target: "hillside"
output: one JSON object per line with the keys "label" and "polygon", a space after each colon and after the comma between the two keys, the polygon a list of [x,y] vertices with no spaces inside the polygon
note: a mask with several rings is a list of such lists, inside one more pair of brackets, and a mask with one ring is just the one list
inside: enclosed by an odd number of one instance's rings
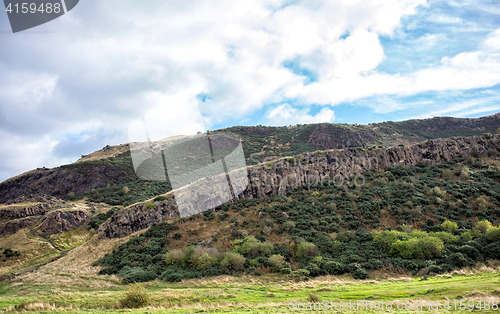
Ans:
{"label": "hillside", "polygon": [[[486,132],[495,133],[500,125],[500,114],[475,119],[443,117],[429,119],[398,122],[388,122],[366,125],[333,124],[329,123],[291,126],[287,127],[267,127],[263,126],[247,127],[235,127],[213,131],[212,133],[229,133],[240,137],[248,166],[283,156],[291,156],[313,151],[357,147],[408,145],[429,139],[444,138],[452,136],[464,136],[481,135]],[[0,204],[24,195],[43,194],[75,200],[85,198],[96,203],[103,202],[112,205],[127,205],[146,200],[159,194],[163,194],[171,190],[170,183],[141,180],[136,177],[133,169],[128,145],[105,146],[102,150],[84,156],[75,163],[54,168],[38,168],[0,183]],[[130,192],[124,193],[124,186]]]}
{"label": "hillside", "polygon": [[[297,298],[305,302],[315,302],[321,298],[343,300],[359,297],[396,302],[421,297],[491,300],[498,296],[498,263],[500,248],[500,134],[430,140],[416,144],[382,148],[372,146],[302,153],[249,167],[249,171],[258,169],[259,178],[271,180],[246,190],[243,198],[209,211],[180,219],[169,194],[148,188],[154,182],[142,181],[144,201],[127,207],[96,203],[75,197],[70,201],[47,195],[34,195],[13,199],[0,206],[0,271],[1,287],[0,310],[35,310],[53,312],[104,311],[131,306],[120,304],[127,282],[146,282],[147,291],[151,296],[152,312],[178,312],[180,306],[187,311],[200,307],[223,307],[226,312],[236,313],[235,301],[242,310],[270,306],[280,312],[287,312],[286,302]],[[120,159],[126,152],[118,152],[117,156],[81,162],[79,166],[91,163],[105,167],[122,167]],[[300,175],[281,189],[276,180],[279,173]],[[118,201],[129,196],[118,184],[110,198]],[[328,160],[334,167],[326,167],[321,160]],[[279,302],[268,299],[280,296]],[[372,166],[366,160],[377,160]]]}
{"label": "hillside", "polygon": [[118,274],[125,282],[148,281],[160,276],[168,281],[179,281],[183,279],[243,272],[257,274],[273,272],[289,274],[298,277],[311,277],[351,273],[354,277],[363,279],[369,276],[368,271],[381,270],[415,274],[424,267],[435,273],[442,273],[488,260],[500,258],[500,227],[491,227],[500,224],[500,162],[497,156],[477,159],[470,158],[429,166],[423,163],[415,167],[399,167],[391,166],[363,173],[367,181],[361,187],[352,181],[341,184],[331,181],[312,186],[304,185],[287,192],[285,197],[277,195],[271,198],[245,199],[223,206],[220,210],[155,224],[145,232],[131,239],[96,264],[106,266],[99,274]]}

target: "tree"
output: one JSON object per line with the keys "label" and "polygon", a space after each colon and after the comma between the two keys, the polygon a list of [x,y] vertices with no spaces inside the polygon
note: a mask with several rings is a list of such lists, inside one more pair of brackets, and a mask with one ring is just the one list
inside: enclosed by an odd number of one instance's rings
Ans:
{"label": "tree", "polygon": [[316,256],[319,254],[319,250],[315,244],[308,242],[303,242],[301,243],[300,243],[297,249],[296,256],[300,259],[302,259]]}
{"label": "tree", "polygon": [[272,271],[277,272],[278,272],[284,267],[285,263],[285,259],[283,256],[279,255],[273,255],[269,258],[268,262],[271,266]]}
{"label": "tree", "polygon": [[449,232],[452,232],[458,228],[458,227],[457,223],[447,220],[441,224],[441,227],[445,230]]}
{"label": "tree", "polygon": [[222,260],[220,265],[222,269],[240,271],[244,269],[245,262],[245,258],[241,255],[237,253],[231,252],[227,252]]}
{"label": "tree", "polygon": [[487,229],[485,233],[486,238],[487,238],[492,241],[500,241],[500,227],[491,227]]}
{"label": "tree", "polygon": [[480,233],[483,234],[487,231],[487,229],[491,227],[493,225],[487,220],[481,220],[483,221],[479,221],[474,228],[475,231]]}

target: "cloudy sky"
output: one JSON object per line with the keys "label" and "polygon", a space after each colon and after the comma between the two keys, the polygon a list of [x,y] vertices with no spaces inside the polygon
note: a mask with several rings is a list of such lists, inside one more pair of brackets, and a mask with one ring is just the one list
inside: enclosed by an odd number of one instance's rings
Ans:
{"label": "cloudy sky", "polygon": [[51,167],[71,162],[108,144],[128,143],[130,123],[141,118],[153,134],[173,135],[237,125],[288,125],[320,122],[365,123],[437,116],[477,117],[500,112],[500,5],[497,0],[470,1],[396,0],[312,0],[302,1],[268,0],[247,1],[83,0],[71,11],[62,17],[27,31],[12,34],[6,12],[0,14],[0,181],[36,167]]}

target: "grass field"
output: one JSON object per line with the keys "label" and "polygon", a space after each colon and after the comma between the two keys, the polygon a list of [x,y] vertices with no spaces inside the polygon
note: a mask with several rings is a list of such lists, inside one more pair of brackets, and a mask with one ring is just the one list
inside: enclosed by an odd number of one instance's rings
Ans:
{"label": "grass field", "polygon": [[[48,264],[33,272],[24,274],[11,281],[0,283],[0,311],[7,312],[28,311],[34,313],[188,313],[289,313],[298,311],[290,309],[290,302],[301,303],[330,301],[342,303],[359,300],[377,301],[391,304],[395,309],[390,311],[383,309],[384,313],[413,313],[417,311],[401,311],[396,309],[398,303],[417,302],[427,306],[428,302],[439,300],[441,308],[448,299],[453,310],[455,300],[459,308],[459,302],[494,300],[500,303],[500,264],[495,262],[450,274],[438,275],[422,282],[419,277],[390,275],[384,272],[373,272],[369,280],[353,280],[349,275],[318,277],[308,281],[296,282],[282,275],[248,276],[222,276],[205,279],[184,280],[178,283],[167,283],[158,280],[144,284],[151,298],[151,305],[140,309],[121,309],[118,302],[123,299],[129,286],[121,284],[117,276],[97,276],[99,268],[90,266],[94,259],[127,240],[99,240],[95,236],[87,243],[74,249],[58,260]],[[498,313],[499,310],[474,309],[475,313]],[[323,312],[350,313],[354,311],[333,309]],[[429,313],[447,313],[448,309],[434,310],[426,310]],[[360,309],[357,313],[380,313],[380,310],[366,311]]]}
{"label": "grass field", "polygon": [[[30,287],[5,284],[1,286],[0,308],[4,311],[14,311],[15,306],[24,302],[26,308],[46,312],[77,313],[83,312],[94,313],[120,312],[145,313],[291,313],[290,302],[294,300],[298,303],[318,302],[329,301],[342,303],[359,300],[382,301],[396,307],[398,303],[418,303],[427,306],[428,302],[439,300],[441,307],[445,305],[445,300],[449,299],[452,309],[455,300],[459,307],[460,300],[468,301],[500,300],[500,276],[496,273],[484,273],[479,274],[436,277],[423,281],[409,277],[402,277],[385,280],[376,280],[356,281],[348,278],[324,277],[304,282],[294,282],[278,277],[237,277],[223,276],[207,280],[190,280],[176,284],[168,284],[158,281],[146,285],[152,299],[151,305],[146,308],[137,310],[118,309],[118,300],[124,297],[126,286],[115,283],[105,288],[61,287],[53,285]],[[474,310],[479,313],[498,313],[498,310]],[[426,311],[436,313],[443,313],[449,310],[431,311]],[[396,310],[397,314],[405,312]],[[371,311],[355,311],[368,313]]]}

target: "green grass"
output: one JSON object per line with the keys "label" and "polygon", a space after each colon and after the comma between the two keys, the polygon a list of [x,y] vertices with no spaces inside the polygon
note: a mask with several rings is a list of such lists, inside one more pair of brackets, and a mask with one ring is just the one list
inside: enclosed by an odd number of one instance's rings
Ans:
{"label": "green grass", "polygon": [[[310,294],[318,296],[320,301],[345,302],[357,300],[384,301],[384,303],[413,302],[443,301],[447,297],[453,304],[453,300],[476,300],[493,297],[500,302],[500,273],[476,273],[475,275],[444,277],[431,277],[426,281],[420,281],[419,278],[404,277],[382,280],[355,281],[346,276],[340,277],[324,277],[304,282],[293,282],[282,276],[242,277],[233,277],[225,276],[208,279],[190,280],[175,284],[168,284],[158,280],[146,285],[152,300],[150,308],[146,309],[148,313],[290,313],[289,304],[293,300],[307,304]],[[127,286],[118,284],[113,288],[104,289],[72,288],[59,288],[55,286],[38,287],[16,286],[11,283],[3,283],[0,287],[0,309],[6,310],[22,303],[31,304],[45,304],[45,309],[38,312],[65,313],[108,313],[113,312],[144,313],[144,309],[140,310],[125,310],[116,308],[120,299],[124,297]],[[499,312],[481,310],[480,313],[495,313]],[[371,313],[368,311],[358,311],[362,313]],[[445,313],[443,312],[432,311],[432,313]]]}

